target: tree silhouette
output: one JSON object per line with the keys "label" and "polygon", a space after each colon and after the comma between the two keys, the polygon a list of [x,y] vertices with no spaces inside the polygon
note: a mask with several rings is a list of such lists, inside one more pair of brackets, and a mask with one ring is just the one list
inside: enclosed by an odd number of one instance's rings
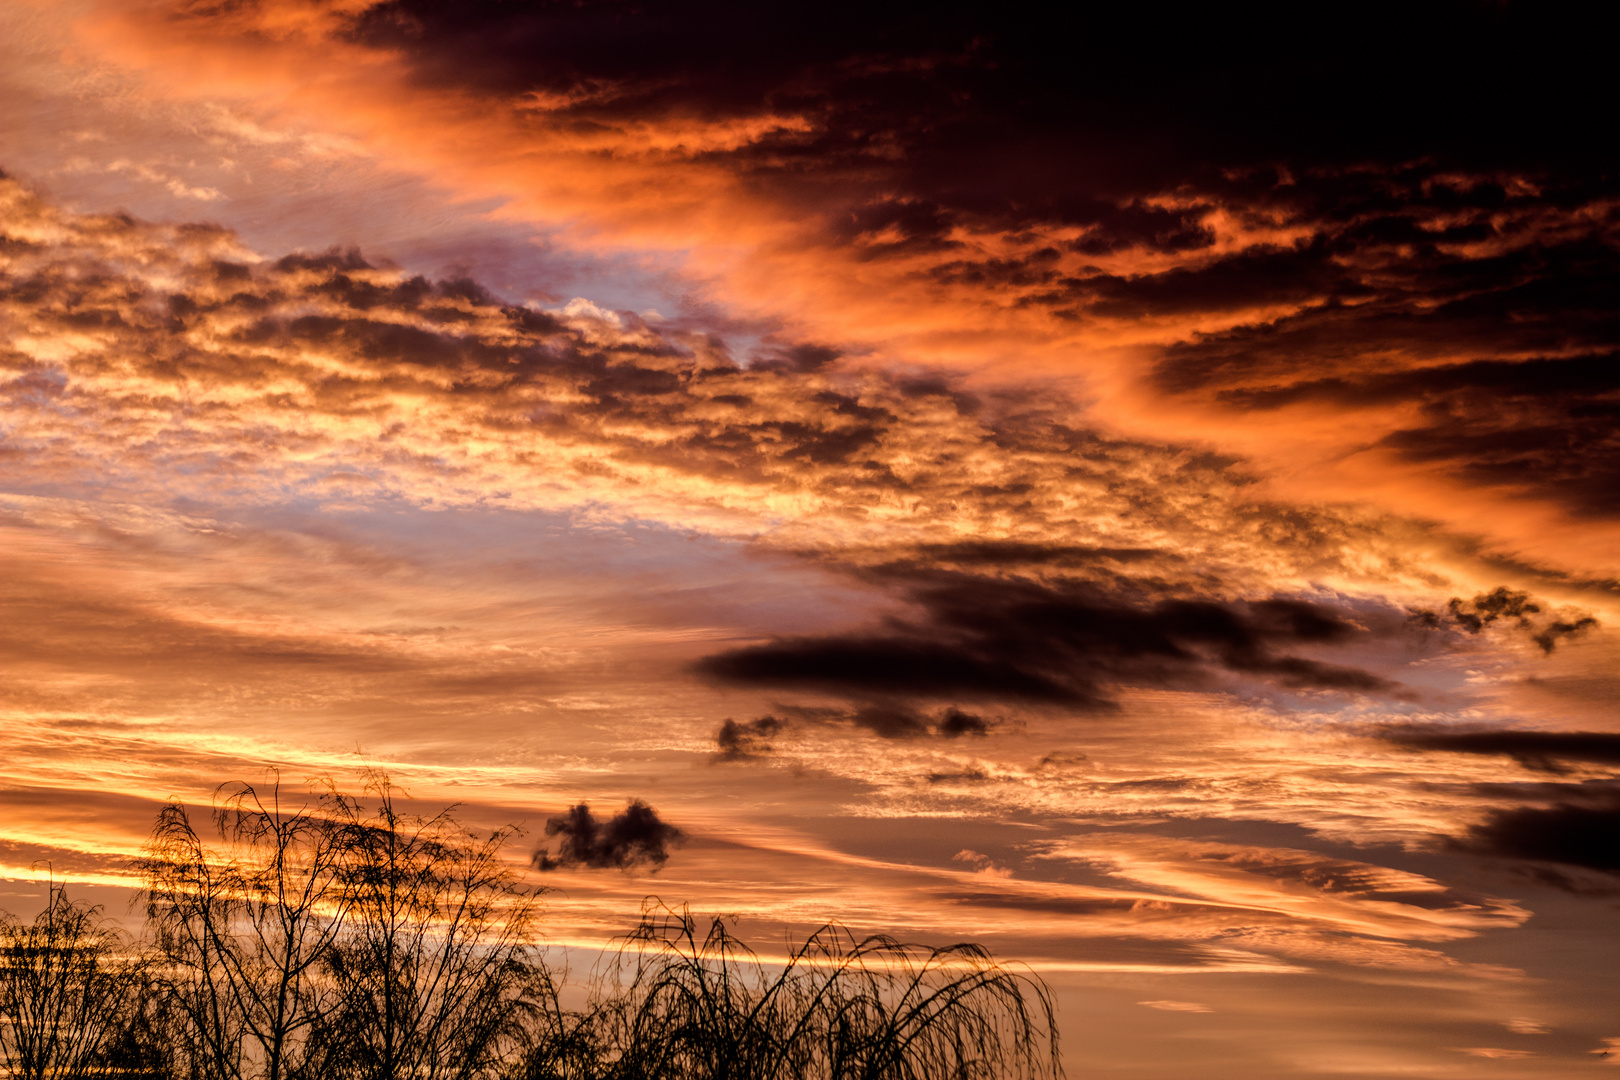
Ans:
{"label": "tree silhouette", "polygon": [[330,802],[341,852],[344,923],[327,954],[327,970],[338,995],[321,1025],[324,1057],[319,1075],[367,1080],[447,1080],[494,1075],[529,1044],[534,1034],[560,1022],[556,991],[534,945],[535,893],[522,889],[500,851],[517,830],[505,828],[481,838],[463,829],[447,809],[429,820],[401,813],[395,806],[393,787],[385,773],[368,773],[366,790],[377,806],[370,814],[358,800],[335,794]]}
{"label": "tree silhouette", "polygon": [[344,920],[343,837],[319,806],[283,807],[279,782],[273,782],[265,798],[250,784],[225,787],[212,815],[222,846],[210,847],[195,830],[185,807],[176,801],[161,810],[143,859],[147,927],[164,970],[163,991],[176,1023],[178,1068],[200,1080],[287,1080],[303,1073],[312,1030],[332,1007],[332,992],[320,970]]}
{"label": "tree silhouette", "polygon": [[9,1076],[34,1080],[85,1075],[117,1045],[130,990],[140,982],[140,964],[131,955],[123,934],[94,906],[68,899],[64,884],[49,881],[46,906],[29,926],[7,914],[0,912],[0,1057]]}
{"label": "tree silhouette", "polygon": [[[519,831],[511,826],[481,835],[458,823],[453,806],[429,818],[409,814],[386,773],[369,772],[358,798],[324,781],[299,805],[283,805],[279,783],[221,787],[211,816],[217,841],[204,840],[179,802],[161,810],[144,854],[145,952],[138,957],[97,908],[72,902],[53,884],[46,910],[27,927],[6,915],[0,925],[0,1044],[9,1075],[37,1080],[98,1075],[173,1080],[1061,1080],[1055,1019],[1048,988],[1029,968],[998,962],[979,945],[919,946],[882,935],[859,937],[830,922],[776,956],[757,956],[717,917],[703,926],[686,910],[647,900],[638,926],[596,968],[580,1011],[566,1011],[538,941],[538,897],[503,853]],[[629,866],[633,859],[586,859],[575,850],[570,865]],[[632,803],[649,823],[658,821],[650,806]],[[678,832],[660,822],[659,846]]]}

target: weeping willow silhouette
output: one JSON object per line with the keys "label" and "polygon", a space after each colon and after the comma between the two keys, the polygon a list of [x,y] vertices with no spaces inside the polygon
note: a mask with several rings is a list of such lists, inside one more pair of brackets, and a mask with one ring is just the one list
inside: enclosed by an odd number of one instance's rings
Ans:
{"label": "weeping willow silhouette", "polygon": [[131,942],[96,908],[71,902],[57,885],[33,926],[0,920],[0,1046],[9,1075],[28,1078],[141,1077],[157,1080],[1058,1080],[1062,1075],[1052,997],[1028,967],[998,962],[979,945],[924,947],[881,935],[859,937],[831,922],[774,955],[758,955],[736,937],[729,922],[648,900],[638,925],[591,970],[579,1010],[562,1008],[562,986],[539,943],[539,897],[502,854],[520,831],[472,832],[448,809],[428,818],[405,813],[387,774],[371,772],[359,797],[322,782],[298,805],[286,804],[279,784],[223,786],[202,830],[179,802],[162,809],[140,862],[146,931]]}

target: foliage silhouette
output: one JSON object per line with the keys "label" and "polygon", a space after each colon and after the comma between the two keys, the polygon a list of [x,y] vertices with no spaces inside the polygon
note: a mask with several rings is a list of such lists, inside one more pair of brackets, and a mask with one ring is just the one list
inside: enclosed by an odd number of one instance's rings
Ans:
{"label": "foliage silhouette", "polygon": [[94,908],[70,902],[58,885],[33,927],[0,921],[0,1041],[11,1076],[34,1078],[138,1076],[155,1080],[1061,1080],[1052,996],[1036,974],[967,943],[932,949],[880,935],[860,938],[831,922],[777,956],[756,956],[721,918],[703,925],[688,912],[649,898],[639,924],[595,968],[578,1011],[561,1008],[561,986],[538,943],[539,898],[503,854],[517,828],[478,834],[458,823],[452,807],[426,818],[407,813],[386,773],[368,772],[358,798],[322,781],[298,806],[284,804],[280,784],[222,786],[211,813],[216,840],[204,838],[179,802],[161,810],[142,860],[145,937],[139,952]]}
{"label": "foliage silhouette", "polygon": [[342,837],[329,818],[306,805],[291,809],[282,806],[277,782],[264,797],[250,784],[223,787],[212,817],[223,846],[212,849],[196,831],[184,806],[176,801],[160,812],[140,866],[146,878],[143,894],[151,942],[166,976],[160,983],[173,1026],[174,1069],[200,1080],[284,1080],[306,1074],[312,1033],[336,1004],[334,991],[320,973],[345,918]]}
{"label": "foliage silhouette", "polygon": [[132,956],[122,933],[102,915],[101,908],[68,899],[64,885],[53,881],[47,884],[47,904],[29,926],[0,912],[0,1060],[9,1076],[28,1079],[83,1075],[104,1066],[121,1041],[127,1002],[142,975],[140,962]]}
{"label": "foliage silhouette", "polygon": [[338,998],[321,1026],[322,1076],[360,1080],[443,1080],[499,1074],[506,1062],[527,1049],[532,1033],[558,1024],[557,990],[534,945],[535,894],[521,889],[500,851],[517,830],[502,828],[481,839],[458,826],[448,809],[429,820],[404,814],[395,807],[393,787],[385,773],[367,775],[367,792],[376,798],[376,810],[368,815],[358,801],[334,792],[329,801],[343,852],[342,887],[347,918],[327,955],[327,967]]}
{"label": "foliage silhouette", "polygon": [[616,1080],[1016,1080],[1061,1076],[1054,1011],[1047,987],[1028,969],[996,963],[985,949],[968,943],[932,949],[877,935],[859,939],[837,924],[826,924],[778,959],[761,959],[733,935],[723,919],[712,919],[703,934],[689,912],[649,901],[640,924],[613,959],[589,1015],[599,1030],[599,1051]]}

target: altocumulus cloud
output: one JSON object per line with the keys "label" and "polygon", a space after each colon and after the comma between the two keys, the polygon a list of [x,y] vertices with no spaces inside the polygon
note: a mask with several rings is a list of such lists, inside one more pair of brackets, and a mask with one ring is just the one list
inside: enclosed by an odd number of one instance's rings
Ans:
{"label": "altocumulus cloud", "polygon": [[[1321,590],[1321,576],[1378,587],[1383,569],[1408,562],[1401,535],[1373,517],[1257,501],[1241,461],[1170,444],[1111,437],[1073,425],[1070,404],[1030,392],[965,393],[944,377],[846,371],[825,345],[785,345],[757,366],[739,362],[711,335],[653,329],[632,316],[576,305],[550,311],[505,304],[471,280],[430,281],[372,265],[352,250],[262,260],[217,226],[155,226],[128,217],[69,214],[12,180],[0,180],[0,310],[19,328],[0,355],[6,453],[27,456],[35,482],[142,497],[250,504],[299,498],[321,504],[571,508],[589,504],[745,538],[849,574],[908,606],[908,613],[865,628],[730,648],[698,661],[696,672],[723,685],[829,693],[847,702],[834,719],[887,737],[977,735],[992,728],[973,703],[1108,711],[1124,686],[1214,690],[1247,685],[1291,694],[1400,695],[1398,632],[1409,620],[1384,600]],[[1499,590],[1445,610],[1454,630],[1531,618],[1530,602]],[[777,731],[739,725],[721,731],[722,755],[762,752]],[[1591,623],[1561,616],[1530,624],[1542,648],[1585,634]]]}

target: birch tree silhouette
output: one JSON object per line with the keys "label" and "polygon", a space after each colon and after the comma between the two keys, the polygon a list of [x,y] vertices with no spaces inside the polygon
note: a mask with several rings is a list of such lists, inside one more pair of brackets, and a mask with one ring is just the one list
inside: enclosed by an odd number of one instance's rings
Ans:
{"label": "birch tree silhouette", "polygon": [[332,1007],[332,993],[320,970],[344,920],[343,836],[319,805],[282,806],[279,780],[264,795],[246,783],[225,789],[211,816],[222,845],[210,848],[193,826],[186,808],[176,801],[162,809],[140,865],[146,878],[143,894],[152,944],[167,974],[162,986],[175,1022],[177,1067],[200,1080],[285,1080],[303,1074],[310,1034]]}
{"label": "birch tree silhouette", "polygon": [[500,853],[517,830],[508,826],[481,838],[460,826],[449,809],[427,819],[402,813],[395,805],[395,790],[386,774],[370,772],[366,789],[376,808],[368,813],[361,801],[337,794],[332,798],[333,825],[341,839],[344,924],[327,953],[327,969],[337,996],[322,1026],[322,1076],[374,1080],[449,1080],[496,1075],[540,1034],[560,1024],[556,988],[535,946],[536,895],[523,887]]}

